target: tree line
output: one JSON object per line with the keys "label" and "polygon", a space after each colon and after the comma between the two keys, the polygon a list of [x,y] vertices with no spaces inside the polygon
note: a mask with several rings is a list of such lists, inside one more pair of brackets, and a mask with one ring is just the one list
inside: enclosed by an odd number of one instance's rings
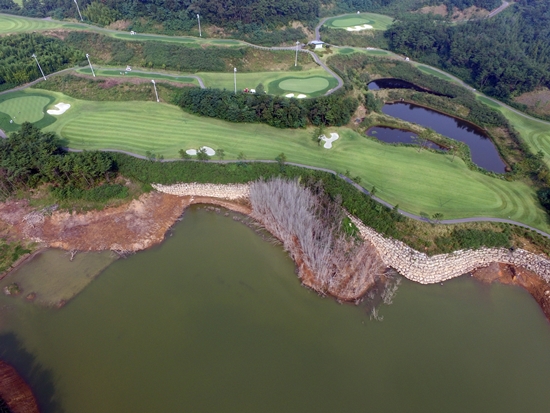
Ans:
{"label": "tree line", "polygon": [[315,125],[340,126],[348,123],[358,106],[358,100],[341,93],[305,100],[301,100],[258,93],[231,92],[226,90],[189,88],[183,89],[173,102],[188,112],[232,122],[264,123],[279,128],[297,128],[304,127],[309,123]]}
{"label": "tree line", "polygon": [[21,129],[11,134],[8,138],[0,140],[0,197],[5,198],[18,190],[26,190],[48,182],[55,187],[64,188],[66,192],[73,190],[83,191],[93,189],[105,180],[109,179],[115,171],[113,160],[109,154],[97,151],[88,151],[77,153],[66,152],[62,147],[62,141],[52,132],[43,132],[38,128],[27,122],[22,124]]}
{"label": "tree line", "polygon": [[37,79],[41,74],[32,55],[35,54],[44,72],[47,74],[58,71],[76,64],[85,58],[84,53],[67,45],[60,39],[47,37],[30,33],[32,34],[22,34],[0,37],[0,60],[2,63],[0,66],[0,89],[5,89]]}
{"label": "tree line", "polygon": [[439,66],[470,83],[485,93],[503,99],[507,99],[543,86],[550,86],[550,11],[546,2],[538,1],[519,0],[514,6],[515,13],[504,13],[490,19],[471,21],[457,25],[450,25],[443,20],[431,15],[410,15],[402,18],[391,26],[387,32],[390,48],[395,51],[432,65]]}

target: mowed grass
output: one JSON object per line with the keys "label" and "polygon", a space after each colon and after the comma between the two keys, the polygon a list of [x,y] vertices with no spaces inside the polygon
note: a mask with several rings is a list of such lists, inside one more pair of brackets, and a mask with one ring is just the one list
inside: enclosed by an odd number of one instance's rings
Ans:
{"label": "mowed grass", "polygon": [[[256,88],[261,82],[264,86],[269,94],[281,94],[285,90],[277,90],[277,86],[280,81],[288,79],[300,79],[317,77],[325,79],[330,83],[326,90],[330,89],[331,86],[336,80],[330,76],[321,68],[311,69],[312,70],[302,71],[252,72],[237,72],[236,78],[237,82],[237,90],[242,90],[246,88]],[[234,90],[234,72],[224,73],[198,72],[197,75],[203,79],[206,87]],[[320,90],[316,95],[323,94],[325,90]],[[308,84],[306,79],[303,85],[306,89]],[[301,93],[305,92],[297,91]]]}
{"label": "mowed grass", "polygon": [[15,33],[23,32],[40,31],[62,28],[67,29],[83,29],[85,26],[72,23],[61,22],[61,21],[37,19],[10,15],[0,13],[0,34]]}
{"label": "mowed grass", "polygon": [[227,159],[236,159],[241,151],[249,159],[273,159],[282,152],[286,154],[288,161],[335,170],[342,173],[349,170],[351,175],[361,177],[363,186],[369,188],[375,186],[380,197],[412,213],[441,213],[447,218],[478,216],[509,218],[550,232],[544,211],[539,207],[533,189],[520,182],[508,182],[472,171],[457,157],[452,163],[451,156],[423,151],[419,154],[416,148],[390,146],[370,140],[346,128],[328,128],[326,133],[337,132],[341,137],[329,151],[311,140],[312,129],[289,130],[273,128],[265,125],[228,123],[215,119],[190,115],[171,105],[153,102],[95,102],[76,100],[59,93],[38,91],[55,99],[54,104],[60,102],[70,103],[72,108],[43,130],[55,132],[67,140],[70,147],[80,149],[118,149],[144,155],[148,151],[170,158],[178,158],[179,149],[196,148],[205,145],[216,149],[223,148]]}
{"label": "mowed grass", "polygon": [[528,145],[533,153],[536,153],[542,151],[544,155],[544,160],[550,168],[550,123],[521,115],[513,111],[508,108],[482,96],[478,95],[477,99],[502,113],[511,123],[520,134],[522,138]]}
{"label": "mowed grass", "polygon": [[6,114],[15,123],[19,125],[25,122],[29,122],[33,123],[37,122],[43,118],[45,113],[45,107],[49,104],[50,100],[48,97],[42,96],[24,96],[20,97],[17,97],[0,102],[0,112]]}
{"label": "mowed grass", "polygon": [[344,16],[328,19],[325,23],[328,27],[344,29],[358,25],[362,25],[367,24],[372,26],[374,30],[385,30],[393,23],[393,18],[388,16],[371,13],[361,13],[359,14],[351,14]]}
{"label": "mowed grass", "polygon": [[310,93],[320,91],[326,89],[329,85],[328,79],[321,77],[313,77],[309,78],[305,78],[301,79],[295,78],[286,79],[279,82],[278,87],[284,90],[301,92],[304,93]]}

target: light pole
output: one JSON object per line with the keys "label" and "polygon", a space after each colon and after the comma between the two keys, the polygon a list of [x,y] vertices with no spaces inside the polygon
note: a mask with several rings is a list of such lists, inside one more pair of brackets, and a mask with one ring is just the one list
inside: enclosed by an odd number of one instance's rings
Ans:
{"label": "light pole", "polygon": [[236,77],[237,69],[238,68],[234,67],[234,93],[236,94],[237,90],[236,81]]}
{"label": "light pole", "polygon": [[197,14],[198,23],[199,31],[199,37],[202,37],[201,30],[200,20],[200,16],[201,15]]}
{"label": "light pole", "polygon": [[93,75],[93,77],[95,77],[95,73],[93,69],[92,65],[89,58],[89,54],[86,54],[86,57],[88,61],[91,71]]}
{"label": "light pole", "polygon": [[83,21],[83,19],[80,11],[79,6],[77,2],[77,0],[74,0],[74,2],[76,5],[78,13],[80,17],[80,20]]}
{"label": "light pole", "polygon": [[296,43],[296,49],[295,64],[295,68],[297,65],[297,61],[298,51],[298,47],[300,44],[300,43],[298,40]]}
{"label": "light pole", "polygon": [[156,84],[154,79],[152,79],[151,82],[153,83],[156,96],[156,99],[158,103],[159,101],[158,93],[157,91]]}
{"label": "light pole", "polygon": [[46,76],[45,76],[43,71],[39,63],[35,54],[33,53],[32,57],[34,58],[42,75],[43,79],[46,80]]}

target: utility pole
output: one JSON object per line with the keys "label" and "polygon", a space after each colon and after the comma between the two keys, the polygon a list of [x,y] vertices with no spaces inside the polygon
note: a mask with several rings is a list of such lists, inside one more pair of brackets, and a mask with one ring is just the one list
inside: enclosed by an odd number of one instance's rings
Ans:
{"label": "utility pole", "polygon": [[93,69],[92,65],[89,58],[89,54],[86,54],[86,57],[89,63],[90,68],[93,75],[93,77],[95,77],[95,73]]}
{"label": "utility pole", "polygon": [[151,82],[153,83],[156,96],[156,99],[158,103],[159,101],[158,93],[157,91],[156,84],[154,79],[152,79]]}
{"label": "utility pole", "polygon": [[202,37],[201,30],[200,20],[200,16],[201,15],[197,14],[198,23],[199,33],[199,37]]}
{"label": "utility pole", "polygon": [[238,68],[234,67],[234,93],[236,94],[237,90],[236,81],[236,77],[237,69]]}
{"label": "utility pole", "polygon": [[77,2],[77,0],[74,0],[74,2],[76,5],[78,13],[80,17],[80,20],[83,21],[83,18],[80,11],[79,6]]}
{"label": "utility pole", "polygon": [[33,53],[32,57],[34,58],[42,75],[43,79],[46,80],[46,76],[45,76],[43,71],[39,63],[35,54]]}
{"label": "utility pole", "polygon": [[296,49],[295,64],[295,68],[297,65],[297,61],[298,51],[298,47],[300,44],[300,43],[298,40],[296,43]]}

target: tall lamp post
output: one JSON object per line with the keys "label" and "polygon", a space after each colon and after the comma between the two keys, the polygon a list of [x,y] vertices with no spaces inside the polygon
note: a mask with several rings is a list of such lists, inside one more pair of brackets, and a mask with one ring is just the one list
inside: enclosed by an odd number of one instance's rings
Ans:
{"label": "tall lamp post", "polygon": [[46,77],[39,63],[35,54],[33,52],[32,56],[35,60],[41,73],[44,80],[46,80]]}
{"label": "tall lamp post", "polygon": [[234,67],[234,93],[236,94],[237,90],[236,81],[236,77],[237,69],[238,68]]}
{"label": "tall lamp post", "polygon": [[156,84],[154,79],[152,79],[151,82],[153,83],[156,96],[156,99],[158,103],[159,101],[158,93],[157,91]]}
{"label": "tall lamp post", "polygon": [[78,13],[80,17],[80,20],[83,21],[83,18],[81,14],[77,0],[74,0],[74,2],[76,5]]}
{"label": "tall lamp post", "polygon": [[89,54],[86,54],[86,57],[88,61],[91,71],[93,75],[93,77],[95,77],[95,73],[93,69],[92,65],[89,58]]}
{"label": "tall lamp post", "polygon": [[197,14],[198,23],[199,33],[199,37],[202,37],[201,31],[200,16],[201,15]]}
{"label": "tall lamp post", "polygon": [[296,43],[296,49],[295,64],[295,68],[297,65],[297,61],[298,51],[298,47],[300,44],[300,43],[298,40]]}

